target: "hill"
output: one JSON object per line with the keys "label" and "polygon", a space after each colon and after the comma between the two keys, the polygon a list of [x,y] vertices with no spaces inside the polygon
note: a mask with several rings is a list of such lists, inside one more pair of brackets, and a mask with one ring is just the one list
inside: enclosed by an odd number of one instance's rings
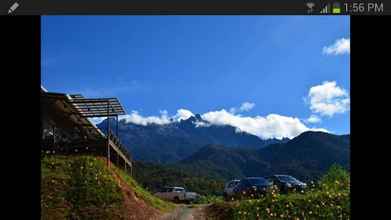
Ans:
{"label": "hill", "polygon": [[223,146],[207,145],[189,157],[177,163],[177,165],[196,174],[214,177],[224,179],[238,178],[248,176],[266,176],[278,173],[283,173],[292,175],[304,180],[315,179],[321,176],[332,164],[337,163],[348,169],[349,168],[350,146],[349,135],[335,135],[322,132],[314,132],[305,132],[293,139],[285,143],[279,144],[273,144],[261,149],[237,149],[227,148]]}
{"label": "hill", "polygon": [[41,160],[41,213],[42,219],[124,219],[132,218],[137,219],[151,219],[173,208],[172,204],[161,200],[153,196],[142,188],[128,175],[113,165],[109,170],[103,159],[91,156],[52,156],[45,155]]}
{"label": "hill", "polygon": [[270,164],[259,157],[257,150],[243,149],[230,149],[220,145],[207,145],[194,154],[176,164],[177,166],[181,167],[191,173],[207,176],[218,179],[229,179],[250,176],[259,171],[270,169]]}
{"label": "hill", "polygon": [[[172,163],[183,159],[194,153],[207,144],[223,145],[229,148],[256,149],[262,148],[270,144],[286,142],[288,139],[279,140],[275,139],[262,140],[258,137],[245,132],[238,132],[237,128],[228,125],[224,126],[210,125],[205,126],[206,122],[198,114],[185,120],[175,121],[171,123],[162,125],[156,124],[139,125],[121,120],[118,128],[121,141],[133,155],[136,160],[147,161],[161,163]],[[105,120],[97,125],[104,133],[107,129],[107,120]],[[113,131],[116,128],[112,127]]]}
{"label": "hill", "polygon": [[156,192],[162,189],[162,187],[169,186],[182,186],[191,191],[196,192],[202,195],[209,195],[213,194],[215,195],[222,194],[223,189],[224,185],[224,181],[220,179],[214,178],[210,178],[210,176],[200,175],[188,171],[179,166],[173,165],[155,164],[147,162],[137,161],[134,163],[135,167],[134,172],[134,177],[141,186],[151,192]]}
{"label": "hill", "polygon": [[259,154],[262,159],[269,162],[272,166],[271,172],[274,173],[281,173],[279,172],[289,173],[303,179],[307,179],[320,176],[334,163],[339,164],[345,168],[350,169],[350,135],[337,135],[321,132],[305,132],[295,138],[284,144],[279,144],[271,145],[267,148],[259,150]]}

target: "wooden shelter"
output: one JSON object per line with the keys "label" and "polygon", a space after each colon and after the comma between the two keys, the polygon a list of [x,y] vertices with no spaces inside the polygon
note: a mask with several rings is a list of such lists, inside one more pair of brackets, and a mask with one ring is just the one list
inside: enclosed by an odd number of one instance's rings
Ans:
{"label": "wooden shelter", "polygon": [[[41,108],[42,130],[42,150],[50,153],[63,154],[85,153],[106,156],[108,165],[113,162],[126,169],[129,168],[132,173],[132,165],[131,158],[125,147],[120,142],[118,132],[118,116],[126,114],[122,106],[117,98],[84,98],[81,94],[73,95],[49,92],[41,86]],[[107,117],[107,124],[106,135],[88,119],[93,117]],[[115,124],[115,135],[113,131],[111,123]]]}

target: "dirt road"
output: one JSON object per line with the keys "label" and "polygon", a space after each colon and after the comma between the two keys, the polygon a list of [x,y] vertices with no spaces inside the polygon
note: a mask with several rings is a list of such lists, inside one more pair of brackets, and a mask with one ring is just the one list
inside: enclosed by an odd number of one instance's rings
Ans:
{"label": "dirt road", "polygon": [[165,214],[160,220],[206,220],[206,215],[205,217],[204,208],[208,205],[178,205],[176,209],[173,212]]}

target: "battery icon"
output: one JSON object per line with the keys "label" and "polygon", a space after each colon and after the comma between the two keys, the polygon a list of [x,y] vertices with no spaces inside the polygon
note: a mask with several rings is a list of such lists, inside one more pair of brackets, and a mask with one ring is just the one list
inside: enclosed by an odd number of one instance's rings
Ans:
{"label": "battery icon", "polygon": [[332,13],[335,14],[340,14],[341,12],[341,8],[340,3],[337,2],[333,4]]}

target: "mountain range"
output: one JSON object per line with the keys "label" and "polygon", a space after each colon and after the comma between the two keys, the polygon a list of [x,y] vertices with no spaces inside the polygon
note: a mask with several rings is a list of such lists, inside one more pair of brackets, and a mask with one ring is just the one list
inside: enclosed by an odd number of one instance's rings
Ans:
{"label": "mountain range", "polygon": [[[217,145],[222,145],[228,148],[253,149],[259,149],[271,144],[280,143],[284,143],[290,139],[270,139],[264,140],[254,135],[245,132],[241,132],[235,127],[227,125],[221,126],[208,124],[206,127],[207,122],[203,120],[199,114],[197,114],[185,120],[175,121],[171,123],[162,125],[154,124],[140,125],[120,120],[118,126],[118,131],[121,142],[126,146],[136,160],[148,161],[156,163],[170,163],[179,161],[188,157],[199,150],[203,147],[210,144]],[[107,129],[107,120],[105,120],[97,125],[104,133]],[[115,131],[114,123],[111,123],[113,131]]]}
{"label": "mountain range", "polygon": [[205,175],[223,179],[239,178],[249,176],[267,176],[275,174],[285,174],[292,175],[303,180],[311,180],[319,177],[333,164],[338,164],[350,170],[350,135],[334,135],[330,133],[307,131],[285,143],[273,144],[260,149],[230,149],[223,146],[209,145],[204,147],[189,157],[179,162],[178,165],[191,172],[198,175]]}
{"label": "mountain range", "polygon": [[[185,173],[202,177],[224,180],[249,176],[266,176],[274,174],[288,174],[304,180],[315,179],[320,176],[333,164],[338,164],[349,170],[350,158],[350,135],[336,135],[323,132],[307,131],[292,139],[273,139],[263,140],[258,137],[238,130],[234,127],[226,125],[222,126],[215,125],[199,126],[201,124],[206,124],[198,114],[185,120],[176,121],[161,125],[156,124],[140,125],[120,120],[118,127],[120,140],[128,149],[136,160],[155,164],[160,169],[170,168],[169,173],[173,170],[180,170]],[[97,126],[104,132],[107,127],[107,119]],[[148,167],[142,172],[147,172]]]}

